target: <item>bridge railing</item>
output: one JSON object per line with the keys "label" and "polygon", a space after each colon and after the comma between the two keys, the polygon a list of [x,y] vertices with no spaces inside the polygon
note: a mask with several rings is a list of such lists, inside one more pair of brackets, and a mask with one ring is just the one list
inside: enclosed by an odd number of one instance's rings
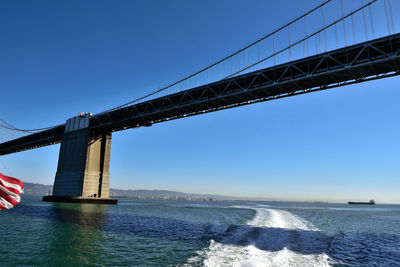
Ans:
{"label": "bridge railing", "polygon": [[319,54],[331,50],[362,42],[398,32],[393,14],[400,12],[400,4],[393,5],[393,0],[359,0],[355,1],[335,0],[327,0],[281,27],[232,54],[225,57],[221,60],[175,82],[150,92],[144,92],[143,96],[104,112],[106,112],[159,97],[186,90],[221,80],[301,58]]}

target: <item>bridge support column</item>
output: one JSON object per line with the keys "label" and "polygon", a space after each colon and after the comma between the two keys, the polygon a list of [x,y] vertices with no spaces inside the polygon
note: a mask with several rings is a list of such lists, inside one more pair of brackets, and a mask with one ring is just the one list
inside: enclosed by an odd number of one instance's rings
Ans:
{"label": "bridge support column", "polygon": [[94,136],[91,135],[89,126],[90,118],[90,114],[84,114],[67,120],[64,134],[61,144],[57,171],[53,188],[53,195],[43,197],[43,201],[62,202],[93,203],[99,203],[116,204],[117,200],[109,198],[109,167],[111,143],[111,134],[105,134]]}

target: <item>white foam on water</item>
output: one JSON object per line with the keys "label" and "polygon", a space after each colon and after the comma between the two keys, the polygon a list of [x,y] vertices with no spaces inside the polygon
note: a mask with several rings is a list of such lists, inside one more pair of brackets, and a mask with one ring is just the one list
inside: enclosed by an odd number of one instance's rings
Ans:
{"label": "white foam on water", "polygon": [[255,217],[251,220],[246,223],[249,225],[260,227],[269,227],[290,229],[294,229],[309,230],[317,231],[320,230],[307,221],[287,211],[275,209],[252,208],[257,211]]}
{"label": "white foam on water", "polygon": [[[233,234],[236,241],[246,237],[254,227],[277,229],[276,235],[271,235],[271,233],[261,234],[256,238],[255,243],[248,245],[235,245],[228,242],[218,242],[211,240],[209,247],[197,252],[197,255],[188,259],[186,266],[201,265],[212,267],[217,266],[251,267],[266,266],[319,266],[329,266],[333,262],[326,253],[316,254],[302,254],[288,249],[285,245],[288,241],[282,235],[286,229],[296,229],[310,231],[320,231],[309,222],[287,211],[276,209],[253,207],[256,212],[255,216],[245,224],[251,227],[243,227],[234,230]],[[255,244],[259,242],[276,242],[278,250],[259,249]],[[280,228],[285,230],[279,231]]]}

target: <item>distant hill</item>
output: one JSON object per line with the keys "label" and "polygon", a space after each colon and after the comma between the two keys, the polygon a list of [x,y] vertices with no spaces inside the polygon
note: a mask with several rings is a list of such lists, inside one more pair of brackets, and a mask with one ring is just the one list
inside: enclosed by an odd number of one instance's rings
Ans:
{"label": "distant hill", "polygon": [[24,182],[24,194],[35,195],[46,195],[50,192],[52,191],[53,187],[52,185],[45,185],[36,183],[32,183]]}
{"label": "distant hill", "polygon": [[226,196],[207,194],[193,194],[173,191],[161,190],[130,190],[114,189],[110,189],[110,195],[115,196],[129,197],[140,198],[147,198],[170,199],[190,199],[194,200],[199,199],[208,199],[227,200],[238,199],[230,196]]}
{"label": "distant hill", "polygon": [[[229,200],[238,199],[234,197],[217,195],[205,194],[192,194],[180,192],[163,190],[130,190],[114,189],[110,188],[110,195],[116,197],[125,197],[145,199],[193,199],[191,200],[201,199]],[[53,186],[51,185],[45,185],[36,183],[32,183],[24,182],[24,193],[30,195],[46,195],[50,192],[52,192]]]}

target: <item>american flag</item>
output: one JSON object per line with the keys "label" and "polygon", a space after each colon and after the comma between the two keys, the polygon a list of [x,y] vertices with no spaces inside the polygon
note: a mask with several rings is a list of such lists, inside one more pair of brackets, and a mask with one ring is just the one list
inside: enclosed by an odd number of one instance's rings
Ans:
{"label": "american flag", "polygon": [[20,195],[23,191],[23,182],[15,178],[6,176],[0,173],[0,209],[2,210],[6,209],[10,209],[19,203],[21,199]]}

